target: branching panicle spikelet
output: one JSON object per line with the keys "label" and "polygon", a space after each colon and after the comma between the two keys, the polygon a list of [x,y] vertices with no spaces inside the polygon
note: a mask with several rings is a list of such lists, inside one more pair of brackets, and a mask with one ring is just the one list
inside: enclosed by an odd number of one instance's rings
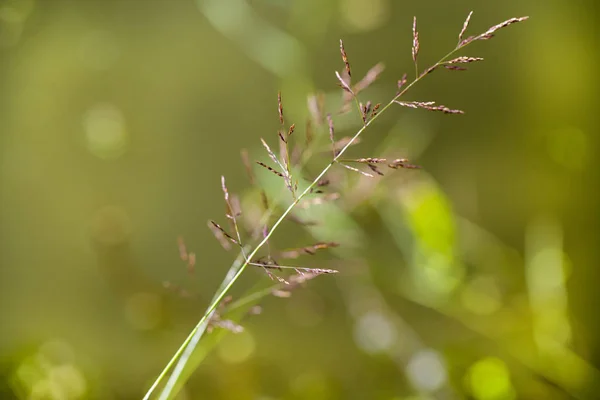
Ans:
{"label": "branching panicle spikelet", "polygon": [[417,165],[411,164],[409,163],[407,159],[396,159],[387,166],[394,169],[402,168],[409,169],[420,169],[421,167]]}
{"label": "branching panicle spikelet", "polygon": [[229,192],[226,185],[225,178],[224,176],[221,176],[221,185],[224,196],[224,199],[227,205],[231,208],[229,202]]}
{"label": "branching panicle spikelet", "polygon": [[458,38],[459,46],[463,41],[463,36],[467,29],[470,22],[471,17],[473,13],[473,11],[471,11],[468,15],[466,19],[463,24],[462,28],[459,34]]}
{"label": "branching panicle spikelet", "polygon": [[340,86],[341,87],[352,96],[355,96],[354,92],[352,90],[347,82],[345,82],[345,81],[338,71],[335,71],[335,74],[339,82]]}
{"label": "branching panicle spikelet", "polygon": [[330,180],[327,178],[321,178],[316,184],[317,187],[324,187],[329,185],[330,184]]}
{"label": "branching panicle spikelet", "polygon": [[351,160],[349,161],[355,161],[353,162],[372,164],[385,163],[388,161],[384,158],[375,158],[369,157],[367,158],[362,158]]}
{"label": "branching panicle spikelet", "polygon": [[264,139],[260,138],[262,139],[260,139],[263,146],[266,150],[269,156],[279,167],[283,168],[282,164],[281,163],[278,159],[274,152],[273,152]]}
{"label": "branching panicle spikelet", "polygon": [[404,86],[407,82],[407,75],[405,72],[400,80],[398,80],[397,87],[398,90],[397,95],[401,92],[400,91]]}
{"label": "branching panicle spikelet", "polygon": [[277,171],[271,167],[259,161],[255,161],[256,163],[257,164],[271,172],[276,175],[282,178],[285,178],[283,174],[281,172]]}
{"label": "branching panicle spikelet", "polygon": [[440,63],[437,64],[432,66],[428,68],[419,75],[419,78],[422,78],[427,75],[431,73],[437,69],[440,65],[444,65]]}
{"label": "branching panicle spikelet", "polygon": [[295,259],[299,257],[304,254],[310,255],[314,255],[318,250],[322,250],[339,246],[339,243],[335,242],[318,242],[316,244],[299,248],[289,249],[284,251],[279,254],[279,257],[285,259]]}
{"label": "branching panicle spikelet", "polygon": [[369,87],[372,83],[376,81],[383,72],[384,70],[384,63],[378,63],[370,69],[365,75],[354,87],[354,93],[357,94]]}
{"label": "branching panicle spikelet", "polygon": [[303,200],[298,204],[298,207],[305,209],[315,206],[321,205],[329,202],[334,201],[340,198],[340,193],[329,193],[323,195],[319,197],[301,199]]}
{"label": "branching panicle spikelet", "polygon": [[310,119],[309,118],[306,122],[305,133],[305,142],[307,147],[309,147],[311,145],[313,136],[312,127],[312,123]]}
{"label": "branching panicle spikelet", "polygon": [[178,244],[179,255],[181,260],[187,263],[187,270],[189,274],[194,274],[194,269],[196,262],[196,255],[192,252],[188,252],[183,237],[179,236],[177,240]]}
{"label": "branching panicle spikelet", "polygon": [[242,149],[240,155],[241,153],[241,158],[247,174],[250,184],[253,185],[255,184],[255,178],[250,161],[250,158],[247,149]]}
{"label": "branching panicle spikelet", "polygon": [[[221,186],[223,193],[224,199],[226,206],[226,216],[230,221],[237,238],[234,242],[241,247],[242,243],[241,233],[237,222],[237,218],[241,213],[241,208],[237,196],[231,196],[231,198],[235,200],[230,200],[230,194],[228,189],[226,185],[225,177],[221,175]],[[228,236],[228,234],[223,230],[224,235]],[[217,224],[216,228],[220,228]]]}
{"label": "branching panicle spikelet", "polygon": [[279,118],[281,126],[284,126],[284,122],[283,109],[282,103],[281,92],[278,92],[278,110]]}
{"label": "branching panicle spikelet", "polygon": [[223,229],[219,224],[212,220],[209,220],[208,226],[212,231],[215,236],[227,251],[231,247],[224,244],[228,242],[222,239],[225,238],[234,244],[239,245],[239,242],[232,236]]}
{"label": "branching panicle spikelet", "polygon": [[356,145],[360,143],[360,139],[354,139],[356,140],[352,141],[353,137],[344,137],[337,140],[335,141],[333,145],[334,152],[337,154],[342,149],[347,146],[349,146]]}
{"label": "branching panicle spikelet", "polygon": [[376,103],[371,112],[370,117],[371,119],[375,117],[377,115],[378,111],[381,106],[381,103]]}
{"label": "branching panicle spikelet", "polygon": [[366,123],[368,115],[368,107],[370,110],[370,103],[369,105],[361,103],[359,103],[359,110],[361,114],[361,118],[364,124]]}
{"label": "branching panicle spikelet", "polygon": [[467,69],[468,68],[454,65],[444,65],[444,69],[445,68],[449,70],[462,71],[466,71]]}
{"label": "branching panicle spikelet", "polygon": [[412,34],[413,32],[412,53],[412,57],[415,67],[416,74],[418,77],[418,68],[417,59],[420,47],[419,38],[419,34],[417,28],[417,20],[416,15],[413,19]]}
{"label": "branching panicle spikelet", "polygon": [[184,241],[182,237],[180,235],[178,238],[178,247],[180,258],[183,261],[188,261],[188,254],[186,246]]}
{"label": "branching panicle spikelet", "polygon": [[[348,159],[341,160],[345,163],[357,163],[362,164],[367,166],[370,170],[378,175],[383,176],[383,172],[379,169],[378,165],[385,165],[392,169],[398,169],[402,168],[407,169],[417,169],[421,167],[411,164],[409,164],[407,159],[396,159],[390,162],[385,158],[366,157],[368,158]],[[344,164],[346,168],[353,171],[369,177],[374,177],[373,175],[366,172],[362,171],[357,168]]]}
{"label": "branching panicle spikelet", "polygon": [[343,42],[340,38],[340,50],[343,62],[344,62],[346,72],[349,78],[351,75],[350,65],[348,61],[348,59],[344,46]]}
{"label": "branching panicle spikelet", "polygon": [[367,164],[368,168],[372,170],[371,171],[375,172],[377,175],[382,176],[384,175],[375,164],[369,164],[371,163]]}
{"label": "branching panicle spikelet", "polygon": [[504,28],[514,23],[516,23],[524,21],[528,19],[530,17],[526,16],[525,17],[511,18],[499,24],[495,25],[490,28],[485,32],[478,37],[478,38],[485,39],[491,38],[497,30]]}
{"label": "branching panicle spikelet", "polygon": [[431,111],[440,111],[446,114],[464,114],[464,111],[455,109],[451,109],[443,105],[435,105],[435,102],[432,101],[428,102],[421,102],[415,101],[409,102],[405,102],[394,100],[395,103],[400,105],[404,107],[415,108],[420,108],[425,109]]}
{"label": "branching panicle spikelet", "polygon": [[336,157],[337,153],[335,146],[334,130],[334,126],[331,114],[327,114],[327,118],[329,133],[329,137],[332,144],[332,146],[333,156]]}
{"label": "branching panicle spikelet", "polygon": [[340,163],[343,167],[351,171],[356,172],[364,176],[372,178],[375,176],[359,169],[343,163]]}
{"label": "branching panicle spikelet", "polygon": [[319,95],[314,95],[308,96],[307,101],[308,109],[313,121],[319,126],[323,124],[323,104],[324,100],[322,94],[317,94]]}
{"label": "branching panicle spikelet", "polygon": [[461,56],[445,62],[445,64],[451,64],[468,63],[480,61],[483,61],[484,59],[480,57],[473,57]]}

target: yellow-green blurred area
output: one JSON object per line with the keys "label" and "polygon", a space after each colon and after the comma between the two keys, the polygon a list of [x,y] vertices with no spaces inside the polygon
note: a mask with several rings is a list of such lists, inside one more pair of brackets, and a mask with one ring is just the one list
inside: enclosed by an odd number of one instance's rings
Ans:
{"label": "yellow-green blurred area", "polygon": [[[268,161],[259,137],[277,145],[277,90],[282,91],[286,124],[296,123],[298,140],[304,135],[308,96],[322,90],[336,122],[336,136],[351,136],[361,125],[358,115],[337,115],[341,93],[334,72],[343,70],[338,41],[342,37],[356,81],[380,60],[387,67],[379,80],[361,95],[361,101],[388,102],[404,72],[414,75],[411,53],[413,15],[417,15],[420,38],[419,69],[425,69],[454,47],[467,13],[474,11],[467,34],[478,34],[508,18],[529,15],[530,20],[499,31],[494,39],[471,44],[461,55],[485,57],[466,71],[437,70],[407,93],[406,100],[432,101],[467,111],[465,115],[446,115],[398,107],[387,110],[349,152],[355,157],[406,157],[424,169],[391,171],[382,178],[370,179],[335,167],[330,177],[342,198],[306,213],[319,224],[309,230],[288,222],[273,236],[272,248],[298,247],[321,241],[340,241],[342,246],[318,256],[296,260],[302,265],[338,269],[340,273],[310,281],[287,298],[267,297],[261,301],[262,313],[243,319],[244,333],[226,335],[208,355],[180,394],[179,399],[351,399],[396,400],[470,399],[474,400],[600,398],[600,290],[598,134],[598,17],[596,0],[415,1],[385,0],[0,0],[0,399],[140,399],[197,322],[236,255],[224,251],[205,225],[209,218],[226,225],[220,176],[226,175],[230,191],[241,194],[244,209],[250,213],[258,195],[250,189],[239,154],[246,147],[253,158]],[[257,282],[270,280],[261,269],[248,269],[232,291],[234,298]],[[192,275],[178,255],[178,235],[198,259]],[[312,179],[331,155],[325,152],[304,174]],[[283,185],[282,180],[260,172],[265,186]],[[327,126],[316,127],[315,135],[328,141]]]}

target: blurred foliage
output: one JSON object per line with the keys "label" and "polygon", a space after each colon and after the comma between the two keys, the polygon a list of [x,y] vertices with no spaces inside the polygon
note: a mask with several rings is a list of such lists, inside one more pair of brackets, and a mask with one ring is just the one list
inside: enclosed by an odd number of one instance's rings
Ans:
{"label": "blurred foliage", "polygon": [[[453,46],[465,16],[474,9],[470,30],[476,33],[513,16],[530,15],[528,23],[502,32],[492,42],[470,46],[469,55],[487,59],[467,72],[436,71],[409,94],[410,100],[434,100],[466,110],[466,116],[451,117],[407,109],[392,110],[370,129],[353,152],[358,156],[407,156],[425,168],[420,171],[397,171],[379,180],[337,179],[345,194],[337,203],[306,213],[323,224],[306,232],[287,224],[274,239],[275,246],[292,247],[318,240],[340,240],[346,245],[310,261],[341,270],[341,275],[318,278],[286,299],[264,298],[262,314],[244,319],[245,332],[237,335],[216,331],[207,338],[217,344],[180,394],[180,398],[257,399],[537,399],[596,398],[599,391],[600,327],[596,314],[599,250],[597,142],[597,18],[594,1],[479,1],[239,0],[0,0],[0,301],[1,398],[30,399],[140,398],[200,317],[232,260],[213,239],[204,221],[223,214],[219,175],[227,175],[231,190],[245,193],[244,204],[253,202],[239,157],[241,147],[261,152],[258,137],[274,138],[277,129],[276,92],[282,90],[287,120],[300,123],[307,117],[306,96],[319,89],[327,93],[328,105],[335,105],[339,95],[333,71],[340,69],[338,39],[343,38],[355,73],[361,75],[379,60],[387,65],[382,78],[365,94],[374,101],[388,100],[401,73],[413,71],[410,56],[412,15],[419,16],[422,64],[435,60]],[[181,234],[199,259],[192,276],[179,261],[176,238]],[[260,271],[249,270],[234,291],[234,298],[267,280]],[[336,125],[341,135],[351,134],[358,124],[350,118]]]}

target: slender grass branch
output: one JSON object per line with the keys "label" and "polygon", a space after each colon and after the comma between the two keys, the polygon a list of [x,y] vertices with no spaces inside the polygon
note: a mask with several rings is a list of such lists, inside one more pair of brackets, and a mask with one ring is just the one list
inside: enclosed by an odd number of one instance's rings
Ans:
{"label": "slender grass branch", "polygon": [[[422,79],[424,75],[418,76],[387,104],[382,108],[380,112],[364,124],[332,160],[308,186],[288,207],[277,220],[259,244],[255,246],[253,251],[245,257],[241,254],[236,261],[243,260],[243,263],[234,275],[218,293],[192,332],[184,342],[180,348],[156,380],[144,399],[149,399],[152,392],[164,377],[173,364],[176,358],[181,355],[179,360],[159,398],[161,400],[167,400],[169,397],[187,362],[205,331],[209,321],[218,305],[241,275],[249,264],[249,262],[267,242],[277,228],[297,205],[317,184],[338,161],[345,152],[368,127],[414,85]],[[440,64],[450,57],[463,47],[458,47],[436,62],[436,66]]]}
{"label": "slender grass branch", "polygon": [[[339,151],[335,152],[333,158],[301,193],[293,196],[293,201],[278,218],[260,242],[249,252],[249,246],[241,246],[240,253],[232,265],[204,314],[200,320],[155,381],[143,399],[148,400],[152,394],[174,365],[173,371],[160,395],[159,400],[168,400],[172,396],[174,388],[181,378],[184,369],[206,330],[217,308],[231,288],[249,265],[254,265],[252,261],[259,251],[268,241],[275,231],[306,195],[313,192],[312,191],[335,164],[340,163],[344,160],[342,156],[361,134],[401,97],[417,83],[435,69],[441,66],[457,52],[476,40],[485,40],[491,38],[497,30],[513,23],[525,20],[527,17],[513,18],[495,26],[480,35],[461,40],[471,15],[469,15],[459,36],[459,42],[457,46],[431,67],[419,74],[416,62],[416,54],[418,50],[418,36],[416,32],[416,18],[413,27],[413,56],[415,63],[416,77],[389,101],[379,112],[363,123],[362,127],[353,136]],[[428,109],[443,111],[453,111],[442,106],[432,107]],[[263,217],[265,223],[273,211],[269,209]],[[360,114],[361,110],[357,97],[354,98]],[[266,293],[266,289],[260,291],[258,298]]]}

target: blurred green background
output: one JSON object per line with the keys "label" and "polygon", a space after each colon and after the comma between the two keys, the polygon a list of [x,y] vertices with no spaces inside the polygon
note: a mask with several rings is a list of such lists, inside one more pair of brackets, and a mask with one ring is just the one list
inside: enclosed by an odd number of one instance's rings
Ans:
{"label": "blurred green background", "polygon": [[[433,100],[468,112],[460,117],[399,108],[387,111],[353,151],[356,156],[406,156],[425,168],[419,172],[398,170],[380,181],[352,178],[340,201],[330,208],[316,240],[298,227],[286,226],[273,241],[283,247],[303,245],[319,240],[341,240],[344,246],[314,262],[341,270],[341,274],[318,278],[286,299],[270,297],[262,301],[263,314],[245,319],[245,333],[228,335],[208,357],[180,395],[180,399],[537,399],[600,398],[599,243],[597,141],[598,18],[595,1],[538,0],[477,1],[315,0],[0,0],[0,397],[27,399],[133,399],[141,397],[202,314],[233,258],[218,245],[205,225],[209,217],[224,222],[219,176],[226,175],[231,190],[242,193],[249,187],[238,155],[241,147],[262,158],[259,136],[275,144],[278,125],[276,92],[282,89],[286,120],[304,126],[307,96],[322,89],[334,105],[340,96],[333,71],[342,69],[337,40],[342,37],[357,79],[379,60],[387,69],[365,96],[376,102],[388,102],[402,73],[414,71],[410,56],[412,16],[419,16],[421,68],[453,49],[466,14],[475,10],[468,33],[475,34],[511,17],[530,15],[531,20],[502,30],[494,40],[472,44],[463,54],[487,59],[466,72],[439,71],[424,79],[406,99]],[[181,235],[199,259],[192,276],[178,258],[177,237]],[[250,269],[233,293],[268,277]],[[352,134],[359,126],[350,117],[336,129],[340,136]]]}

